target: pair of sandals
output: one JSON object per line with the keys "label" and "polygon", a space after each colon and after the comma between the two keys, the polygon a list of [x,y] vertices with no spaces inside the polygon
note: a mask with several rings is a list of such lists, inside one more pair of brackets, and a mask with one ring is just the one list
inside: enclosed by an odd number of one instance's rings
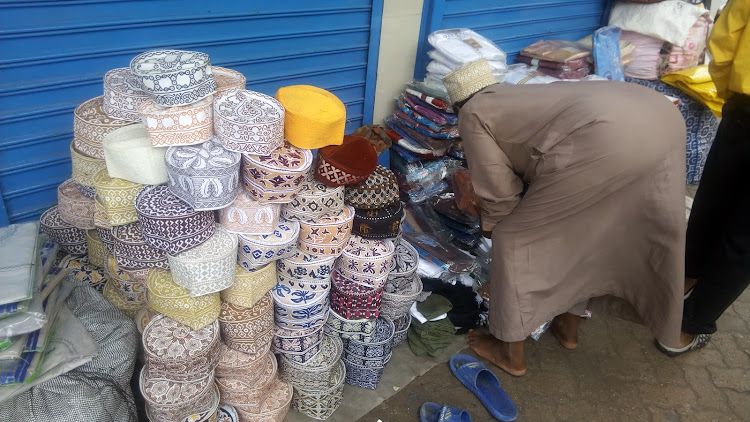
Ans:
{"label": "pair of sandals", "polygon": [[[451,371],[465,386],[477,396],[494,418],[501,421],[514,421],[518,415],[517,408],[507,394],[502,388],[497,378],[486,366],[476,359],[466,354],[457,354],[451,358],[449,363]],[[420,409],[420,422],[471,422],[471,417],[467,411],[449,406],[443,406],[430,402],[425,402]]]}

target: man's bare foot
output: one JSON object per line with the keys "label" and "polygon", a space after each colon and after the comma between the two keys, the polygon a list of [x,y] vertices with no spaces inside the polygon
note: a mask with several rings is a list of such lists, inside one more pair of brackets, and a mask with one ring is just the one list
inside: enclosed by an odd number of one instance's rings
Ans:
{"label": "man's bare foot", "polygon": [[473,350],[480,356],[488,360],[505,371],[514,376],[521,376],[526,373],[527,367],[525,356],[525,349],[523,341],[513,342],[505,342],[501,341],[489,334],[485,334],[475,330],[470,330],[466,336],[469,346]]}
{"label": "man's bare foot", "polygon": [[698,279],[696,278],[685,278],[685,288],[684,292],[686,295],[694,288],[698,281]]}
{"label": "man's bare foot", "polygon": [[567,312],[557,316],[553,320],[551,326],[551,330],[562,346],[567,349],[572,350],[576,348],[578,343],[578,327],[581,319],[580,316]]}

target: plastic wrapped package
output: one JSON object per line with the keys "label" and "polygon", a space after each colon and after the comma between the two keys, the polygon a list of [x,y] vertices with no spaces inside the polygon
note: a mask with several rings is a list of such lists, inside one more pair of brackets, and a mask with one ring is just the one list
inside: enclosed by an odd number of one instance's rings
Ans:
{"label": "plastic wrapped package", "polygon": [[454,111],[450,104],[446,101],[438,98],[433,97],[424,93],[411,88],[407,87],[405,92],[414,99],[417,99],[423,103],[423,104],[428,105],[437,109],[444,113],[449,114],[456,116],[456,121],[450,124],[457,124],[457,117],[454,113]]}
{"label": "plastic wrapped package", "polygon": [[428,36],[428,41],[432,47],[449,61],[458,65],[464,64],[483,59],[486,59],[491,62],[506,62],[506,54],[491,41],[470,29],[462,28],[455,29],[447,29],[435,31]]}
{"label": "plastic wrapped package", "polygon": [[43,260],[41,253],[36,266],[36,277],[33,297],[30,302],[27,309],[23,311],[15,313],[4,318],[0,319],[0,338],[12,337],[33,332],[42,328],[47,321],[47,317],[45,313],[43,304],[45,300],[50,293],[68,273],[68,271],[57,266],[50,270],[52,257]]}
{"label": "plastic wrapped package", "polygon": [[[445,74],[449,73],[465,64],[471,61],[460,63],[454,60],[437,50],[428,50],[428,56],[432,59],[431,63],[435,63],[435,65],[439,67],[436,69],[449,69]],[[488,60],[488,64],[493,74],[500,75],[507,70],[506,59],[500,60]],[[435,71],[439,74],[443,71]],[[428,68],[429,70],[429,63]]]}
{"label": "plastic wrapped package", "polygon": [[444,77],[448,74],[454,70],[441,62],[435,60],[431,60],[426,67],[427,71],[437,76]]}
{"label": "plastic wrapped package", "polygon": [[421,203],[434,196],[445,192],[451,188],[446,182],[441,180],[441,181],[437,183],[426,188],[411,192],[408,195],[411,202]]}
{"label": "plastic wrapped package", "polygon": [[510,66],[505,76],[505,82],[503,83],[520,85],[525,84],[548,84],[554,82],[561,81],[558,78],[546,75],[536,70],[525,64],[519,63]]}
{"label": "plastic wrapped package", "polygon": [[411,163],[407,163],[397,155],[391,158],[391,165],[393,170],[402,174],[409,183],[419,183],[422,187],[426,187],[453,175],[461,165],[461,161],[454,159],[445,157],[434,160],[424,161],[419,161]]}
{"label": "plastic wrapped package", "polygon": [[399,110],[403,113],[409,118],[422,125],[434,132],[440,131],[441,129],[438,123],[422,115],[417,112],[409,105],[405,101],[403,96],[396,99],[396,103]]}
{"label": "plastic wrapped package", "polygon": [[450,107],[450,102],[447,90],[440,79],[429,79],[425,78],[424,80],[414,80],[407,84],[407,88],[417,91],[446,103],[446,107]]}
{"label": "plastic wrapped package", "polygon": [[19,302],[31,299],[33,292],[36,269],[40,244],[38,240],[39,227],[38,223],[21,223],[0,228],[0,270],[0,290],[2,294],[0,301],[2,305]]}
{"label": "plastic wrapped package", "polygon": [[393,116],[400,124],[409,128],[425,137],[435,138],[439,140],[451,140],[458,137],[458,130],[457,126],[449,126],[440,128],[436,131],[434,131],[430,128],[417,122],[407,115],[402,111],[397,109],[394,113]]}
{"label": "plastic wrapped package", "polygon": [[588,67],[588,61],[584,58],[575,59],[567,62],[557,62],[532,58],[527,56],[520,55],[516,57],[516,62],[526,64],[532,67],[545,68],[557,71],[570,72],[582,69]]}
{"label": "plastic wrapped package", "polygon": [[662,82],[666,83],[679,89],[708,107],[717,117],[721,117],[721,113],[724,102],[722,98],[718,97],[717,88],[710,75],[708,69],[708,65],[702,65],[667,74],[662,78]]}
{"label": "plastic wrapped package", "polygon": [[623,72],[620,55],[619,36],[621,32],[620,28],[610,26],[606,26],[595,31],[593,38],[593,55],[596,67],[596,74],[610,80],[619,81],[624,81],[624,77]]}
{"label": "plastic wrapped package", "polygon": [[690,30],[684,46],[671,46],[667,55],[665,54],[659,65],[660,74],[663,75],[673,72],[691,68],[696,66],[700,63],[706,48],[706,43],[711,21],[708,17],[700,16]]}
{"label": "plastic wrapped package", "polygon": [[452,235],[449,230],[445,227],[433,209],[427,203],[410,203],[404,205],[405,214],[404,225],[404,231],[429,233],[435,238],[442,242],[450,242],[452,239]]}
{"label": "plastic wrapped package", "polygon": [[400,120],[392,116],[388,116],[385,120],[388,126],[402,137],[407,138],[419,144],[423,147],[432,150],[437,154],[444,155],[451,146],[451,140],[447,139],[437,139],[416,131],[406,125]]}
{"label": "plastic wrapped package", "polygon": [[558,40],[540,40],[526,47],[521,51],[521,55],[542,60],[558,62],[566,62],[577,59],[587,57],[591,55],[591,51],[582,45],[574,41]]}
{"label": "plastic wrapped package", "polygon": [[393,140],[392,149],[398,151],[407,162],[413,162],[422,159],[432,159],[444,156],[446,152],[441,152],[426,148],[422,146],[415,141],[407,137],[403,137],[393,130],[388,130],[387,134]]}
{"label": "plastic wrapped package", "polygon": [[416,96],[407,92],[403,94],[403,98],[410,107],[427,118],[433,121],[439,125],[458,125],[458,118],[456,114],[446,112],[430,104]]}
{"label": "plastic wrapped package", "polygon": [[399,138],[396,144],[392,145],[392,150],[397,154],[392,154],[389,156],[397,155],[407,163],[411,163],[419,161],[425,157],[421,156],[421,155],[414,152],[410,149],[403,147],[404,142],[399,142],[404,140],[404,138]]}
{"label": "plastic wrapped package", "polygon": [[624,71],[626,77],[648,80],[656,80],[659,76],[659,70],[658,70],[661,52],[664,42],[656,38],[630,31],[622,31],[620,38],[621,41],[630,41],[634,46],[634,50],[631,55],[632,59],[625,68]]}
{"label": "plastic wrapped package", "polygon": [[421,258],[430,261],[439,266],[444,270],[456,273],[473,271],[476,265],[476,260],[473,256],[450,244],[443,242],[428,233],[404,232],[404,238],[412,244],[417,250]]}

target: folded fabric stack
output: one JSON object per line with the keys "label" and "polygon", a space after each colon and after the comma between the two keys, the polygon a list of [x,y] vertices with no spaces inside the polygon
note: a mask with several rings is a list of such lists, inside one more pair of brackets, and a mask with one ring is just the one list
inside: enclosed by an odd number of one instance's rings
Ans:
{"label": "folded fabric stack", "polygon": [[544,40],[535,42],[535,43],[524,48],[516,58],[516,62],[526,64],[532,67],[532,69],[547,75],[562,79],[580,79],[590,74],[590,66],[587,59],[591,54],[591,49],[575,42],[559,40]]}
{"label": "folded fabric stack", "polygon": [[447,317],[447,313],[454,307],[448,299],[440,295],[432,293],[424,301],[415,303],[411,309],[412,322],[407,335],[409,345],[413,353],[419,356],[427,354],[434,357],[438,355],[441,351],[451,343],[456,330],[452,322]]}
{"label": "folded fabric stack", "polygon": [[428,36],[428,42],[434,48],[427,53],[432,60],[427,67],[427,79],[440,80],[449,73],[465,64],[483,59],[487,59],[494,75],[498,82],[502,82],[506,69],[506,54],[491,41],[475,32],[469,29],[447,29],[435,31]]}
{"label": "folded fabric stack", "polygon": [[396,101],[397,106],[395,112],[390,116],[386,117],[385,122],[389,129],[386,133],[392,139],[390,165],[395,174],[402,197],[412,202],[418,203],[448,190],[449,186],[444,180],[457,166],[458,161],[445,157],[448,154],[462,159],[462,149],[458,131],[458,118],[451,106],[447,94],[433,89],[428,84],[415,82],[407,85],[404,91]]}
{"label": "folded fabric stack", "polygon": [[[69,271],[59,267],[52,267],[58,248],[55,243],[47,242],[49,227],[43,227],[45,234],[39,234],[39,226],[35,223],[23,223],[0,228],[0,254],[3,258],[0,264],[0,289],[3,293],[0,303],[0,387],[16,384],[29,384],[42,372],[42,365],[49,341],[57,324],[58,312],[63,305],[69,291],[58,284]],[[4,392],[0,389],[0,396],[5,396]]]}
{"label": "folded fabric stack", "polygon": [[[408,86],[396,101],[397,108],[392,115],[386,117],[385,121],[390,130],[386,131],[393,143],[392,149],[396,151],[405,162],[410,163],[423,159],[432,159],[444,156],[460,143],[458,128],[458,118],[447,100],[433,97],[415,88]],[[407,193],[422,190],[427,190],[432,184],[426,182],[419,184],[413,180],[409,184],[407,180],[399,179],[399,186]]]}
{"label": "folded fabric stack", "polygon": [[624,69],[626,77],[648,80],[656,80],[669,73],[697,66],[702,63],[706,48],[706,39],[712,22],[708,10],[701,5],[687,4],[681,1],[671,0],[650,4],[642,4],[627,2],[616,2],[610,15],[609,25],[620,27],[623,31],[619,39],[632,42],[634,46],[633,59]]}

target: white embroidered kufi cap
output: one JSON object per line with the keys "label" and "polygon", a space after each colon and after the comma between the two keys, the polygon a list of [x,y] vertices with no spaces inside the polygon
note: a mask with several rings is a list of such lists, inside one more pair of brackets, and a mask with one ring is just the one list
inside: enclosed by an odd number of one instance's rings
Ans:
{"label": "white embroidered kufi cap", "polygon": [[107,72],[104,77],[104,94],[103,98],[102,109],[107,116],[132,122],[141,122],[138,112],[138,107],[150,97],[141,89],[140,83],[137,78],[133,75],[129,68],[116,68]]}
{"label": "white embroidered kufi cap", "polygon": [[157,105],[168,107],[186,105],[196,102],[215,93],[217,89],[213,75],[209,56],[205,53],[177,50],[155,50],[140,54],[133,59],[130,64],[131,71],[140,83],[142,88]]}
{"label": "white embroidered kufi cap", "polygon": [[168,255],[168,259],[175,283],[184,287],[190,291],[192,297],[218,292],[229,287],[234,283],[236,271],[236,263],[238,240],[236,235],[226,231],[223,227],[219,226],[211,237],[205,242],[198,246],[175,255]]}
{"label": "white embroidered kufi cap", "polygon": [[196,210],[210,210],[219,209],[229,206],[235,199],[238,192],[241,154],[225,149],[215,138],[199,145],[172,147],[167,148],[166,155],[166,163],[169,181],[169,188],[175,195],[189,204]]}

